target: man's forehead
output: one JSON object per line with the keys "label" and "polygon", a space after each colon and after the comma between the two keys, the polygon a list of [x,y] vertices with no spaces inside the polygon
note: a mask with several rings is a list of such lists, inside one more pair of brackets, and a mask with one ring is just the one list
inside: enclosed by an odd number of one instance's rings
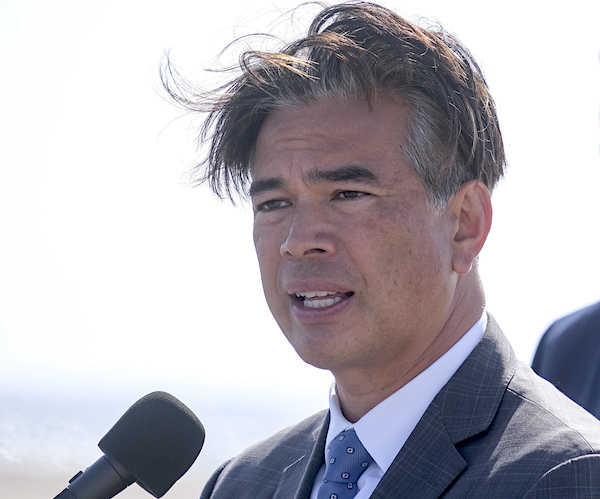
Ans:
{"label": "man's forehead", "polygon": [[397,138],[401,139],[405,134],[408,112],[403,102],[383,95],[370,104],[363,98],[324,98],[306,103],[298,106],[275,109],[266,116],[259,129],[255,146],[255,156],[272,153],[279,148],[297,151],[312,149],[316,150],[347,146],[349,141],[353,142],[369,135],[383,133],[391,124]]}
{"label": "man's forehead", "polygon": [[347,182],[374,183],[389,182],[404,168],[398,164],[405,161],[400,147],[406,139],[407,110],[396,101],[381,95],[370,107],[364,99],[349,99],[345,100],[327,99],[298,107],[274,110],[264,121],[259,132],[252,161],[252,180],[249,192],[251,196],[266,191],[284,187],[285,181],[299,180],[308,185],[330,182]]}

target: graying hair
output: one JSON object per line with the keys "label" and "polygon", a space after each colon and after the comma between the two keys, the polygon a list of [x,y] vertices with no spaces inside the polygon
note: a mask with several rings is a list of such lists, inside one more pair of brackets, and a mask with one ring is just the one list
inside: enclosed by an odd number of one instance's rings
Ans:
{"label": "graying hair", "polygon": [[391,94],[403,100],[410,110],[408,142],[403,149],[406,159],[428,190],[431,204],[441,209],[466,180],[478,179],[491,191],[503,174],[505,161],[503,145],[494,104],[481,71],[469,52],[453,37],[439,28],[421,28],[387,9],[371,3],[351,2],[324,8],[311,23],[307,35],[275,52],[247,51],[240,58],[239,75],[214,92],[202,92],[180,77],[167,59],[162,74],[163,85],[174,100],[189,110],[207,113],[198,141],[210,143],[208,157],[194,169],[196,183],[207,182],[216,194],[234,199],[234,194],[245,194],[252,177],[252,162],[258,133],[266,117],[275,110],[299,106],[326,98],[347,99],[364,97],[371,106],[377,96]]}

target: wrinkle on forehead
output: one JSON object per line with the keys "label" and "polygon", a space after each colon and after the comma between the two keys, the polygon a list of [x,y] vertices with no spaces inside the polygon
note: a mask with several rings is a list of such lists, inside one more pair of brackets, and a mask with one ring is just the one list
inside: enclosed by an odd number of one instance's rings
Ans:
{"label": "wrinkle on forehead", "polygon": [[[269,143],[269,151],[259,151],[264,155],[274,153],[280,150],[295,151],[312,151],[327,152],[338,147],[344,147],[349,141],[358,140],[372,134],[383,133],[384,122],[368,118],[373,115],[373,109],[368,106],[367,102],[360,99],[353,100],[323,99],[295,108],[281,108],[270,113],[263,122],[257,138],[255,153],[261,148],[261,143]],[[348,123],[348,111],[349,107],[355,110],[353,119]],[[402,137],[403,133],[400,129],[398,139]],[[301,135],[297,134],[301,130]]]}

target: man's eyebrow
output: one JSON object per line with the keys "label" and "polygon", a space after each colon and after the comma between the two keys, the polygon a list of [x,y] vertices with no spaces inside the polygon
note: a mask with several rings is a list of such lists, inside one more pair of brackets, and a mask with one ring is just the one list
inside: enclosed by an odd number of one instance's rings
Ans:
{"label": "man's eyebrow", "polygon": [[249,189],[249,193],[250,197],[254,197],[264,192],[283,188],[285,184],[284,180],[279,177],[270,177],[265,179],[253,180],[251,185]]}
{"label": "man's eyebrow", "polygon": [[[312,185],[327,182],[359,182],[373,184],[378,182],[378,177],[373,171],[367,168],[359,166],[345,166],[336,169],[328,170],[324,170],[320,169],[312,170],[305,175],[305,180],[307,184]],[[268,191],[285,188],[285,181],[280,177],[269,177],[269,178],[254,180],[251,185],[248,194],[252,197]]]}
{"label": "man's eyebrow", "polygon": [[354,181],[372,184],[378,182],[378,176],[371,170],[364,167],[351,165],[329,170],[312,170],[306,174],[306,180],[308,184],[316,184],[324,182],[343,182]]}

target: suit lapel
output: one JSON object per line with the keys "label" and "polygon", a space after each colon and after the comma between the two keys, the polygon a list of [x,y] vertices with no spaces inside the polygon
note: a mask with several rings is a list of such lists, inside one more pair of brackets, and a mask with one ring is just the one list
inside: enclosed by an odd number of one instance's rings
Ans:
{"label": "suit lapel", "polygon": [[448,486],[462,471],[467,464],[455,447],[444,427],[444,422],[438,410],[430,407],[421,420],[419,424],[390,467],[371,496],[372,499],[396,499],[400,497],[416,497],[422,499],[439,497]]}
{"label": "suit lapel", "polygon": [[423,499],[440,497],[447,488],[464,470],[466,463],[458,450],[461,442],[487,429],[495,417],[502,398],[516,367],[514,353],[492,316],[488,314],[488,326],[479,344],[431,404],[372,495],[371,499],[389,499],[401,497],[417,497]]}
{"label": "suit lapel", "polygon": [[307,436],[307,444],[306,453],[296,461],[288,466],[283,470],[279,484],[275,493],[272,499],[309,499],[316,476],[320,468],[324,461],[324,451],[327,432],[329,424],[329,414],[328,412],[321,425],[314,428],[312,432]]}

